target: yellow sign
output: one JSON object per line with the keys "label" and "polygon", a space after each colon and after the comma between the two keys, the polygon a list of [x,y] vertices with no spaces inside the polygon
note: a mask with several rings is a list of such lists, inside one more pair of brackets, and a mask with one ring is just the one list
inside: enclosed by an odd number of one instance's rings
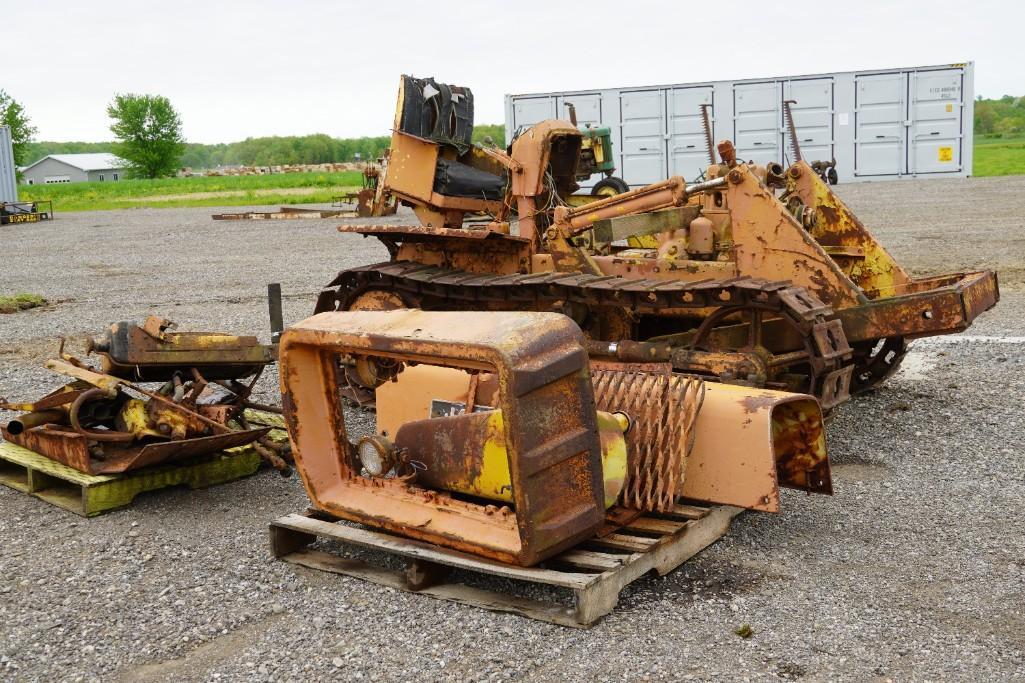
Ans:
{"label": "yellow sign", "polygon": [[40,219],[39,214],[15,214],[9,216],[9,223],[17,223],[38,222]]}
{"label": "yellow sign", "polygon": [[939,147],[938,157],[940,162],[951,162],[953,159],[953,151],[952,147],[946,146],[948,147]]}
{"label": "yellow sign", "polygon": [[953,105],[948,103],[947,105],[946,103],[946,111],[947,113],[951,113],[953,110]]}

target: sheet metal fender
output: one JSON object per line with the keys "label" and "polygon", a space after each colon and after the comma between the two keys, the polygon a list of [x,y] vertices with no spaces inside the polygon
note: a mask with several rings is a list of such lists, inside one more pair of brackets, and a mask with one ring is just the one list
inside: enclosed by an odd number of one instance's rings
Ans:
{"label": "sheet metal fender", "polygon": [[817,399],[808,395],[708,382],[706,388],[705,399],[696,424],[695,442],[687,463],[686,476],[680,494],[689,499],[771,512],[780,510],[779,487],[785,487],[832,495],[832,485],[821,408]]}

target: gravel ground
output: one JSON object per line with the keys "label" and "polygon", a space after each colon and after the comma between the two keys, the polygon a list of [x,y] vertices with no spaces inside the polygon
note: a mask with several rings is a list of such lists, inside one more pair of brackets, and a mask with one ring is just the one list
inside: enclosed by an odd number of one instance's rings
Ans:
{"label": "gravel ground", "polygon": [[[130,509],[87,521],[0,486],[0,677],[22,680],[286,680],[335,678],[381,680],[1021,680],[1025,675],[1025,527],[1019,509],[1025,495],[1022,341],[1025,333],[1022,267],[1025,248],[1025,178],[851,184],[839,191],[900,260],[918,274],[991,266],[1000,269],[1004,300],[964,337],[918,342],[903,371],[879,391],[844,406],[828,428],[836,492],[830,499],[786,491],[781,515],[741,515],[727,537],[667,577],[642,579],[624,591],[617,611],[590,631],[573,630],[433,600],[272,561],[267,550],[267,522],[308,504],[300,482],[266,471],[240,482],[200,491],[171,490],[144,495]],[[208,209],[100,212],[61,215],[49,225],[6,227],[0,292],[37,291],[56,303],[47,309],[0,317],[0,396],[28,399],[61,382],[37,365],[55,352],[57,336],[100,332],[109,322],[159,313],[190,327],[266,335],[265,282],[283,283],[287,323],[310,312],[313,294],[340,268],[387,258],[376,242],[334,232],[331,221],[213,223]],[[261,384],[263,398],[273,399],[273,377]],[[742,623],[754,629],[750,639],[733,634]],[[355,426],[366,430],[370,418],[360,415]]]}

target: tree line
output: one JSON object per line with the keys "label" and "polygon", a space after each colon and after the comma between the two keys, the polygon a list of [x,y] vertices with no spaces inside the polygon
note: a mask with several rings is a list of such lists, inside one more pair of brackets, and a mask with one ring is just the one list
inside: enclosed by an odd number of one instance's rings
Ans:
{"label": "tree line", "polygon": [[1011,137],[1025,135],[1025,97],[1015,97],[1007,95],[999,99],[986,99],[978,98],[975,103],[974,116],[974,129],[976,134],[1003,137]]}
{"label": "tree line", "polygon": [[[390,143],[390,136],[373,136],[354,138],[335,138],[325,134],[314,135],[249,138],[239,142],[212,144],[187,143],[179,165],[194,169],[207,169],[233,165],[256,166],[349,162],[359,160],[374,160],[383,155]],[[28,143],[26,156],[31,163],[50,154],[97,152],[113,153],[116,145],[112,142],[63,142],[41,141]],[[483,143],[488,136],[499,146],[504,146],[504,124],[476,126],[473,141]]]}

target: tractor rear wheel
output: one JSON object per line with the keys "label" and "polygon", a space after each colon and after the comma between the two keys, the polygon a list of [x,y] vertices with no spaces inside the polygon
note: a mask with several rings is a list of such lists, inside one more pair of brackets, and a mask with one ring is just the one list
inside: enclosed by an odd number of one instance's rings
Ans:
{"label": "tractor rear wheel", "polygon": [[621,178],[610,176],[601,180],[591,189],[591,196],[598,196],[609,197],[624,193],[630,190],[629,185]]}

